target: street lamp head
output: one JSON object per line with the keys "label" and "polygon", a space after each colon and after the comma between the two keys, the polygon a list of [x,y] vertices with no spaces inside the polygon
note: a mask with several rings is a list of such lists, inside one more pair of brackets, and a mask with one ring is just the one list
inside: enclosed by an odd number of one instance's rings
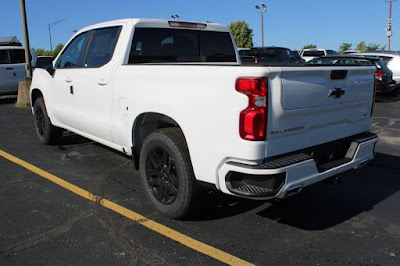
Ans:
{"label": "street lamp head", "polygon": [[260,7],[257,5],[255,5],[255,8],[258,10],[256,11],[260,11]]}
{"label": "street lamp head", "polygon": [[261,3],[262,8],[263,6],[263,8],[265,12],[267,8],[265,4],[263,3]]}

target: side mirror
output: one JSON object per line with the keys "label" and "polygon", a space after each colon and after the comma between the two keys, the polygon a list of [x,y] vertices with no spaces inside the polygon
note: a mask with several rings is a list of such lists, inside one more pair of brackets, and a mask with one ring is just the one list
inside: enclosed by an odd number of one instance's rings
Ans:
{"label": "side mirror", "polygon": [[51,76],[53,76],[55,72],[55,68],[51,65],[47,67],[46,70]]}

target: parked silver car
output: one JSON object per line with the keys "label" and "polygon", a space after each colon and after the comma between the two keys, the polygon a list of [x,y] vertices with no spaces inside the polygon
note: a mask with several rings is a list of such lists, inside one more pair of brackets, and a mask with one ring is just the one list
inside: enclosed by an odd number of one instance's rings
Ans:
{"label": "parked silver car", "polygon": [[367,52],[355,53],[358,55],[365,55],[376,56],[380,57],[387,66],[393,73],[393,80],[397,83],[393,84],[393,91],[399,91],[400,89],[400,53],[396,52],[382,51],[370,51],[372,52]]}

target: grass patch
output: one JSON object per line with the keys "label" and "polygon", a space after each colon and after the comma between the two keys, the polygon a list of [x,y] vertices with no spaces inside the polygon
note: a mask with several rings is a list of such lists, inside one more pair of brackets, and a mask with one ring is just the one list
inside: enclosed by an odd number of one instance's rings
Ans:
{"label": "grass patch", "polygon": [[31,107],[30,104],[19,104],[17,103],[16,102],[15,107],[20,108],[30,108]]}

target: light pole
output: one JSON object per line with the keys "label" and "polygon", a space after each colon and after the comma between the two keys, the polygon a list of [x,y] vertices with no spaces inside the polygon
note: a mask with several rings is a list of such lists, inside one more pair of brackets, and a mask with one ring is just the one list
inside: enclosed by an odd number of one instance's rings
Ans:
{"label": "light pole", "polygon": [[392,2],[394,2],[397,0],[385,0],[385,2],[390,4],[389,11],[389,16],[388,23],[386,31],[386,34],[388,38],[388,51],[392,50],[391,49],[391,44],[392,28],[391,29],[392,23]]}
{"label": "light pole", "polygon": [[263,23],[264,25],[263,20],[263,14],[266,13],[267,9],[266,5],[263,3],[261,3],[262,10],[258,5],[255,5],[255,9],[256,8],[258,13],[261,14],[261,27],[262,43],[262,47],[264,47],[264,36]]}
{"label": "light pole", "polygon": [[174,14],[170,16],[172,17],[170,18],[173,18],[175,20],[179,20],[179,18],[180,18],[178,14]]}
{"label": "light pole", "polygon": [[62,19],[55,22],[49,23],[48,24],[48,29],[49,33],[50,45],[51,51],[53,51],[52,46],[51,32],[50,28],[51,30],[51,27],[55,26],[55,25],[64,20],[65,19]]}

